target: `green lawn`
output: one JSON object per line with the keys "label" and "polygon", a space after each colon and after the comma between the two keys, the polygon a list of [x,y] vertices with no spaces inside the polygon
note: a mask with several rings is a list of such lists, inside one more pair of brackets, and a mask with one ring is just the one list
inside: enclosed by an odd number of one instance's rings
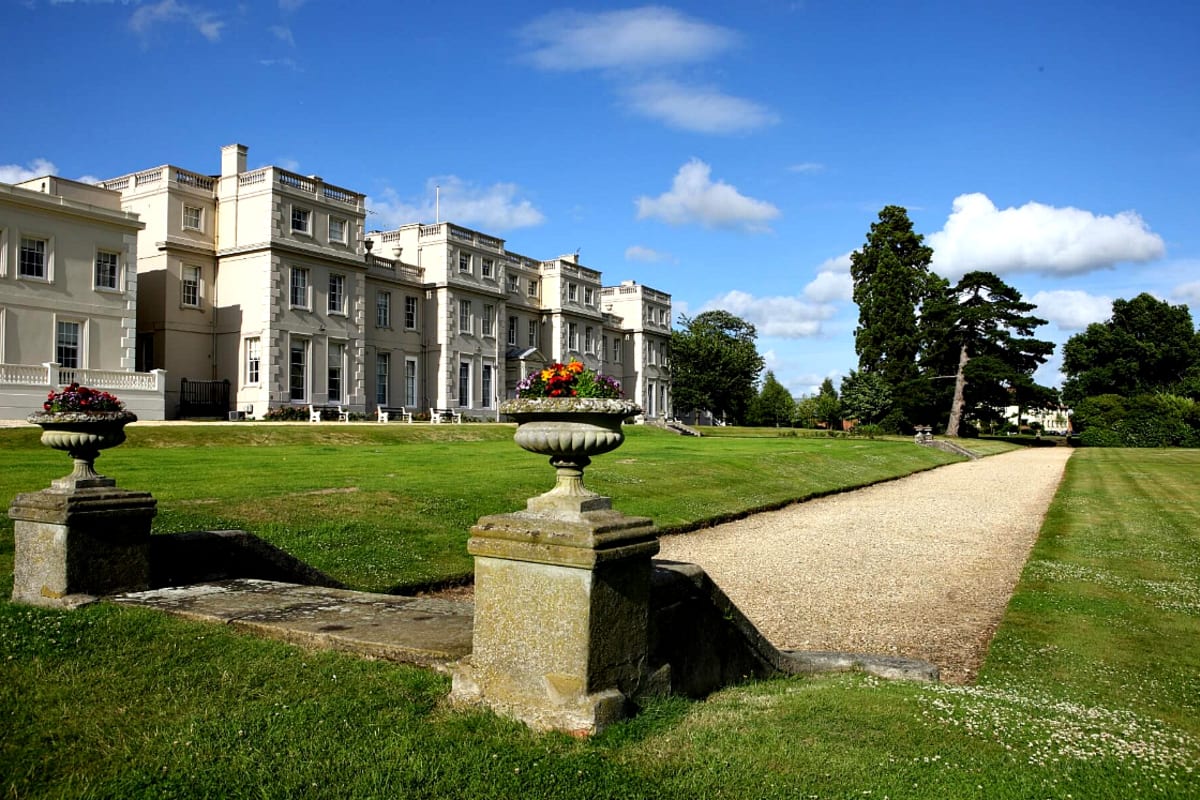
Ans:
{"label": "green lawn", "polygon": [[[1076,453],[976,687],[890,683],[854,676],[766,681],[725,690],[702,702],[663,700],[589,741],[531,733],[515,722],[445,707],[448,679],[432,672],[329,653],[316,654],[147,611],[99,605],[68,613],[0,605],[0,796],[75,798],[309,797],[500,798],[1197,798],[1200,792],[1200,583],[1200,499],[1195,491],[1200,451],[1086,450]],[[627,458],[684,466],[677,442],[647,432],[593,466],[597,478]],[[130,487],[147,488],[142,478],[179,491],[187,477],[128,476],[117,452],[146,455],[154,450],[149,438],[103,456],[101,466]],[[712,461],[725,471],[734,466],[708,442],[692,451],[690,472],[702,476]],[[315,476],[283,488],[251,475],[242,476],[279,495],[322,488]],[[646,514],[625,490],[642,485],[631,481],[609,486],[626,510]],[[31,449],[8,446],[0,456],[10,464],[37,461]],[[274,446],[257,446],[256,470],[283,460]],[[56,454],[33,482],[65,472]],[[840,469],[838,448],[858,443],[838,443],[826,453],[830,469]],[[549,467],[535,465],[530,485],[546,483]],[[761,457],[777,456],[774,440],[759,440]],[[504,438],[464,425],[463,436]],[[352,442],[351,449],[416,446]],[[819,456],[805,471],[824,471]]]}
{"label": "green lawn", "polygon": [[[157,532],[236,528],[249,530],[354,588],[382,591],[469,576],[473,567],[465,548],[469,527],[482,515],[522,509],[527,498],[551,488],[555,474],[545,458],[524,452],[512,442],[514,427],[503,425],[248,425],[240,426],[132,426],[126,444],[101,454],[96,468],[127,488],[148,491],[158,500]],[[651,427],[631,427],[620,450],[596,458],[586,474],[589,488],[614,497],[614,505],[628,513],[651,517],[663,530],[678,530],[828,492],[879,481],[953,461],[955,457],[900,441],[767,439],[729,441],[677,436]],[[37,444],[37,429],[0,431],[0,499],[41,488],[70,469],[67,456]],[[12,521],[2,520],[0,535],[10,535]]]}

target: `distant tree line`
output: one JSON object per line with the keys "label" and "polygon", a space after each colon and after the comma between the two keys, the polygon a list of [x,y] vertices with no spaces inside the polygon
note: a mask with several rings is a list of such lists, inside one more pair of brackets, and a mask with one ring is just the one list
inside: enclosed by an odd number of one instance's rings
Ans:
{"label": "distant tree line", "polygon": [[755,326],[722,309],[682,318],[672,336],[673,406],[678,413],[707,412],[720,421],[737,424],[839,428],[844,422],[886,432],[905,433],[926,424],[951,436],[970,435],[1004,425],[1004,408],[1016,405],[1018,420],[1029,410],[1074,407],[1073,424],[1085,444],[1200,446],[1200,341],[1186,305],[1172,306],[1147,294],[1113,303],[1113,317],[1071,338],[1064,347],[1062,391],[1036,383],[1033,375],[1052,355],[1055,345],[1034,335],[1045,322],[1017,290],[989,271],[971,271],[953,283],[931,271],[933,253],[901,207],[889,205],[880,211],[861,248],[851,254],[852,296],[860,311],[854,335],[858,363],[841,382],[840,392],[827,377],[816,394],[795,398],[770,370],[760,377],[765,363],[757,351]]}

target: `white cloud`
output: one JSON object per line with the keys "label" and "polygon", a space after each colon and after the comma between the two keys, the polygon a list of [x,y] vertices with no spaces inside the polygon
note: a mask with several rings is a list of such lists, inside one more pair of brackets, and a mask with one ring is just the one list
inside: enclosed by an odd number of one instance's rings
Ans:
{"label": "white cloud", "polygon": [[954,278],[974,269],[998,273],[1037,272],[1062,275],[1079,274],[1112,267],[1121,262],[1144,262],[1159,258],[1166,252],[1162,238],[1153,232],[1136,212],[1124,211],[1112,216],[1104,216],[1071,207],[1059,208],[1032,202],[1017,208],[998,209],[985,194],[962,194],[953,201],[953,209],[942,230],[929,236],[928,243],[934,249],[933,268],[944,276]]}
{"label": "white cloud", "polygon": [[804,294],[807,299],[820,303],[827,303],[837,301],[848,301],[852,299],[853,289],[853,284],[851,276],[844,272],[824,270],[819,272],[816,277],[804,287]]}
{"label": "white cloud", "polygon": [[1200,308],[1200,281],[1193,281],[1175,286],[1171,293],[1173,297],[1188,304],[1193,314],[1193,319],[1200,322],[1200,318],[1196,313]]}
{"label": "white cloud", "polygon": [[211,42],[219,41],[224,22],[218,19],[215,13],[171,0],[162,0],[156,4],[139,6],[131,16],[129,24],[134,31],[142,35],[147,35],[151,28],[161,23],[172,23],[183,22],[193,27],[203,36]]}
{"label": "white cloud", "polygon": [[675,262],[674,257],[669,254],[640,245],[633,245],[626,249],[624,255],[625,259],[629,261],[637,261],[650,263],[669,262]]}
{"label": "white cloud", "polygon": [[43,158],[37,158],[25,166],[14,164],[0,165],[0,182],[14,184],[45,175],[56,175],[58,170],[52,162]]}
{"label": "white cloud", "polygon": [[757,297],[745,292],[734,290],[708,301],[703,310],[723,309],[755,325],[759,336],[788,339],[814,337],[822,333],[822,322],[833,317],[836,310],[832,305],[808,302],[796,297],[777,296],[773,297]]}
{"label": "white cloud", "polygon": [[1038,316],[1046,319],[1064,331],[1076,331],[1085,329],[1090,323],[1103,321],[1111,316],[1113,299],[1109,297],[1094,295],[1078,290],[1039,291],[1028,300],[1038,307],[1034,313]]}
{"label": "white cloud", "polygon": [[534,64],[544,69],[570,71],[593,69],[637,68],[703,61],[735,45],[739,38],[733,31],[688,17],[671,8],[648,6],[641,8],[593,13],[559,11],[546,14],[527,25],[519,32]]}
{"label": "white cloud", "polygon": [[713,182],[711,178],[711,166],[697,159],[693,159],[680,168],[673,181],[671,190],[655,198],[643,196],[636,199],[638,219],[654,218],[675,225],[698,223],[708,227],[732,228],[740,227],[749,231],[760,232],[769,230],[766,223],[780,214],[779,210],[772,204],[744,196],[734,187],[721,181]]}
{"label": "white cloud", "polygon": [[748,132],[777,123],[779,119],[778,115],[758,103],[722,93],[718,89],[688,87],[671,80],[657,80],[633,86],[626,91],[628,102],[636,112],[678,129],[702,133],[725,134]]}
{"label": "white cloud", "polygon": [[817,267],[818,271],[825,272],[843,272],[849,274],[852,266],[851,259],[851,250],[841,255],[828,259],[823,262]]}
{"label": "white cloud", "polygon": [[825,168],[824,164],[813,162],[804,162],[788,166],[788,171],[803,174],[808,174],[822,172]]}
{"label": "white cloud", "polygon": [[[496,233],[517,228],[535,226],[544,222],[545,217],[529,200],[518,198],[519,186],[511,183],[497,183],[490,186],[480,186],[463,180],[454,175],[428,179],[424,196],[415,202],[403,201],[394,190],[387,189],[379,199],[368,199],[368,206],[378,219],[369,221],[369,227],[393,228],[400,225],[419,221],[432,222],[435,218],[477,228],[485,232]],[[440,185],[440,204],[436,199]]]}

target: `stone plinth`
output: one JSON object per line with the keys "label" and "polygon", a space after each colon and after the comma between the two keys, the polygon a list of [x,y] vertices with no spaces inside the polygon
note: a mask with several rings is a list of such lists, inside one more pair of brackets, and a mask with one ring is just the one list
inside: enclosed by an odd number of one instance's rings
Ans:
{"label": "stone plinth", "polygon": [[527,511],[480,518],[467,548],[475,558],[475,614],[472,655],[455,670],[451,700],[461,703],[480,703],[538,729],[588,735],[627,715],[630,698],[644,691],[652,680],[647,671],[651,558],[659,549],[652,521],[607,510],[570,512],[565,509],[556,514]]}
{"label": "stone plinth", "polygon": [[156,502],[150,493],[128,491],[109,486],[69,490],[58,488],[18,495],[10,505],[9,516],[14,520],[15,551],[13,601],[49,607],[74,607],[115,592],[145,590],[149,583],[149,533],[152,519],[156,513]]}

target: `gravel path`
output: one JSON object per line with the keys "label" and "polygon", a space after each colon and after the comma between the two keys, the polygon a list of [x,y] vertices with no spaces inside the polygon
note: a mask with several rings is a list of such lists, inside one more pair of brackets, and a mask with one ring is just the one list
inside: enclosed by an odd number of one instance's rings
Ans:
{"label": "gravel path", "polygon": [[659,558],[697,563],[702,566],[770,641],[782,649],[847,651],[922,658],[939,665],[943,681],[957,683],[972,681],[1021,571],[1072,450],[1060,447],[1024,449],[967,463],[954,464],[895,481],[808,502],[683,535],[664,537]]}

